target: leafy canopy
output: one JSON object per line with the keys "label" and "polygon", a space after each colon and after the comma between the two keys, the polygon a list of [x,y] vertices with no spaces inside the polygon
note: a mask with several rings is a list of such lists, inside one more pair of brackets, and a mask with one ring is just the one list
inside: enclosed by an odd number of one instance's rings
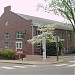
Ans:
{"label": "leafy canopy", "polygon": [[44,12],[48,12],[49,13],[53,11],[55,14],[61,15],[69,20],[73,28],[74,31],[75,29],[75,0],[45,0],[46,4],[39,4],[37,5],[37,9],[42,8],[46,11]]}

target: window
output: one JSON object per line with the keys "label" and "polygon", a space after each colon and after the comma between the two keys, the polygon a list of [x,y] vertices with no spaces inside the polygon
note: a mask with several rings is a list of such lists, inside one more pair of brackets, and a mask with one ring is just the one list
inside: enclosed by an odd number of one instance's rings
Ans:
{"label": "window", "polygon": [[18,41],[17,43],[16,41],[16,49],[21,48],[22,48],[22,42]]}
{"label": "window", "polygon": [[59,35],[60,39],[64,39],[64,33],[62,33]]}
{"label": "window", "polygon": [[16,38],[18,39],[22,39],[23,34],[22,31],[17,31],[16,34]]}
{"label": "window", "polygon": [[38,30],[37,30],[36,33],[36,35],[39,35],[43,32]]}
{"label": "window", "polygon": [[68,41],[71,41],[71,33],[68,33]]}
{"label": "window", "polygon": [[5,48],[9,48],[9,42],[5,42],[4,45]]}
{"label": "window", "polygon": [[5,32],[4,35],[4,48],[9,48],[9,42],[8,41],[9,37],[9,33],[7,32]]}
{"label": "window", "polygon": [[10,33],[6,32],[4,34],[4,39],[9,39],[9,34]]}

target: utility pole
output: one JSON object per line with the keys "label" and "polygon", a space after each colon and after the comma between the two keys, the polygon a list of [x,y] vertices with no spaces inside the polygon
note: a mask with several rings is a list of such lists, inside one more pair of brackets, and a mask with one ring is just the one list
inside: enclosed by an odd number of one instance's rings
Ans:
{"label": "utility pole", "polygon": [[57,62],[59,59],[59,42],[58,44],[59,40],[59,38],[56,34],[56,45],[57,57]]}

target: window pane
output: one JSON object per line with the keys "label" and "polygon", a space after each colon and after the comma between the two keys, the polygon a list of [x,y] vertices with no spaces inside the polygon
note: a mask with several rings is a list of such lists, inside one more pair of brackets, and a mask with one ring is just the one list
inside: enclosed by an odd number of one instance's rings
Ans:
{"label": "window pane", "polygon": [[9,48],[9,42],[5,42],[5,48]]}
{"label": "window pane", "polygon": [[38,30],[37,30],[36,33],[36,35],[39,35],[43,32]]}
{"label": "window pane", "polygon": [[19,43],[19,48],[22,48],[22,43]]}
{"label": "window pane", "polygon": [[16,48],[18,48],[18,43],[16,43]]}
{"label": "window pane", "polygon": [[17,31],[16,34],[16,38],[22,38],[22,31]]}
{"label": "window pane", "polygon": [[7,39],[9,39],[9,35],[6,31],[4,34],[4,38]]}
{"label": "window pane", "polygon": [[16,42],[16,48],[22,48],[22,42]]}

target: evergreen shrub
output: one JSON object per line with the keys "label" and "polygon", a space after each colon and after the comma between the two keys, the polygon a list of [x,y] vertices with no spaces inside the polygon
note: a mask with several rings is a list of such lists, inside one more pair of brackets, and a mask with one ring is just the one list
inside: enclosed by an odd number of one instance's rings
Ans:
{"label": "evergreen shrub", "polygon": [[16,51],[14,50],[6,49],[4,50],[0,50],[0,58],[3,59],[14,59],[15,55],[16,55]]}

